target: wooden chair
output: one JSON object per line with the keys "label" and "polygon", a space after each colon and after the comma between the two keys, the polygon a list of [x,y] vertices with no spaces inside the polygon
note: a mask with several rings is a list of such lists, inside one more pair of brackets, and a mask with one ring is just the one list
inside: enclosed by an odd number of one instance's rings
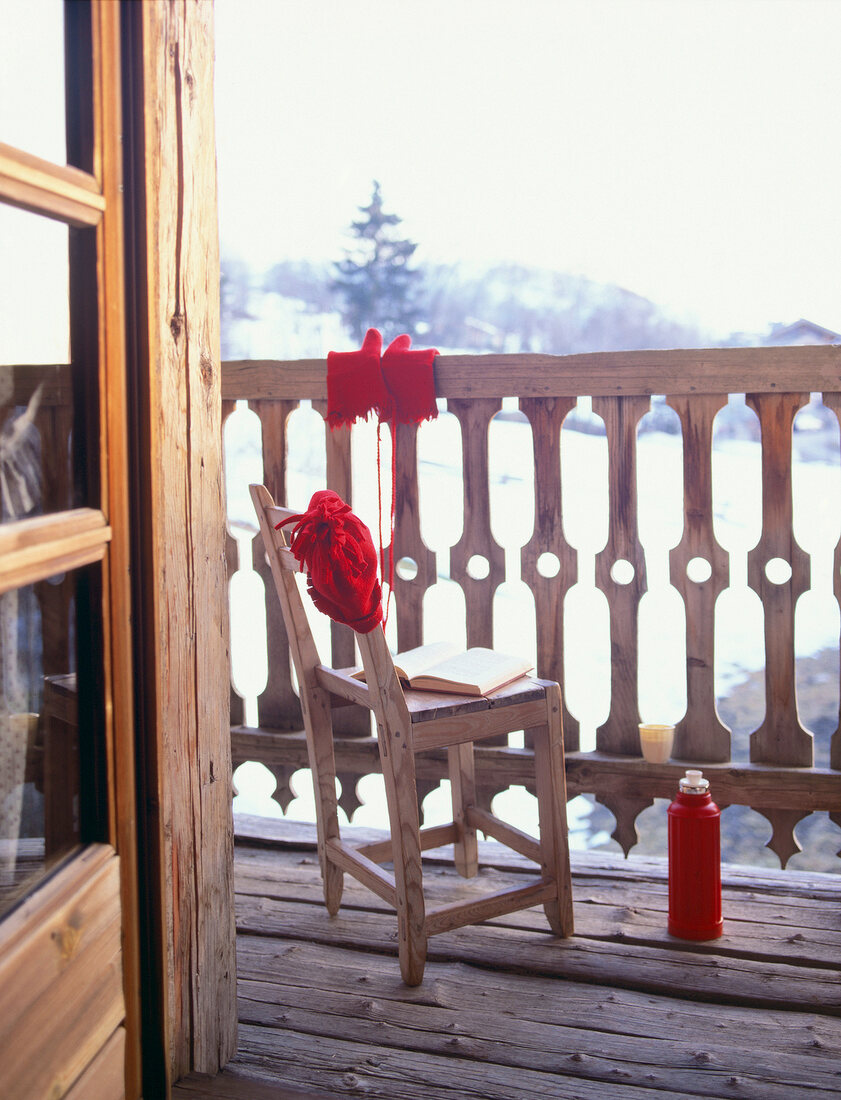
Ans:
{"label": "wooden chair", "polygon": [[[382,629],[357,636],[368,684],[320,662],[294,574],[300,567],[275,524],[295,513],[275,505],[266,487],[253,484],[250,489],[284,616],[299,685],[315,794],[319,854],[327,911],[334,916],[339,910],[345,870],[397,909],[400,971],[408,986],[422,982],[429,936],[542,903],[551,928],[559,937],[573,934],[573,919],[567,835],[561,696],[558,683],[525,677],[487,697],[479,698],[402,690]],[[331,717],[331,695],[362,705],[374,711],[390,823],[391,839],[354,848],[341,839],[337,814],[336,779]],[[540,840],[535,839],[475,805],[473,742],[522,728],[533,732]],[[477,828],[540,865],[540,877],[523,887],[426,911],[422,886],[421,852],[452,842],[456,869],[467,878],[478,869]],[[414,753],[447,747],[454,820],[448,825],[420,829]],[[378,865],[392,861],[393,875]]]}

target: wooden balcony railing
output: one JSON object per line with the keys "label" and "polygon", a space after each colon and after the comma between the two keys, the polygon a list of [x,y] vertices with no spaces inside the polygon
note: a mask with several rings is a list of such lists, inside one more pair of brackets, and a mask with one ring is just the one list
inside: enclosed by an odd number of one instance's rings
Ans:
{"label": "wooden balcony railing", "polygon": [[[493,645],[492,595],[503,580],[522,579],[535,597],[537,674],[564,682],[564,650],[581,644],[564,630],[564,597],[579,579],[579,553],[565,538],[563,485],[576,472],[563,469],[560,428],[581,395],[591,396],[593,411],[605,422],[608,462],[607,542],[595,556],[595,582],[608,606],[611,662],[609,715],[597,730],[595,751],[581,751],[577,719],[567,710],[564,715],[569,794],[592,793],[617,818],[615,837],[627,853],[636,841],[635,817],[656,798],[670,798],[687,763],[703,765],[721,805],[747,805],[763,813],[772,826],[771,847],[784,863],[799,846],[793,836],[795,824],[812,811],[826,811],[841,826],[841,731],[832,733],[827,767],[815,767],[814,735],[802,725],[798,712],[794,652],[795,602],[810,587],[810,557],[795,541],[793,526],[792,437],[794,417],[816,390],[834,413],[841,411],[841,346],[608,353],[557,357],[538,355],[438,356],[435,368],[436,391],[461,425],[464,513],[463,533],[449,551],[449,575],[463,590],[468,645]],[[651,408],[651,395],[662,395],[679,419],[683,443],[683,535],[668,557],[669,582],[683,601],[686,627],[686,712],[677,727],[673,761],[651,766],[640,757],[638,609],[647,590],[645,557],[638,533],[637,428]],[[762,533],[746,559],[747,584],[762,603],[765,627],[765,718],[750,738],[746,759],[734,759],[729,731],[717,714],[713,676],[716,600],[731,582],[729,554],[716,540],[713,511],[713,424],[731,394],[743,394],[756,415],[761,441]],[[258,536],[253,545],[253,564],[266,586],[269,683],[259,699],[259,728],[243,726],[241,699],[232,695],[233,761],[260,760],[278,777],[277,801],[286,802],[290,772],[306,765],[300,710],[292,682],[283,627]],[[278,500],[287,498],[287,419],[304,399],[323,415],[326,405],[326,361],[248,361],[223,363],[224,417],[243,399],[261,421],[265,483]],[[519,576],[511,577],[511,561],[491,531],[487,427],[507,396],[516,398],[533,431],[535,527],[519,554]],[[395,559],[410,558],[417,564],[414,579],[395,578],[399,649],[422,644],[423,596],[438,578],[436,556],[421,539],[416,428],[402,426],[398,435]],[[377,750],[365,715],[346,707],[334,711],[337,766],[347,812],[354,812],[356,780],[378,769]],[[529,744],[520,749],[499,744],[477,749],[477,771],[484,800],[532,775]],[[325,432],[326,483],[353,504],[350,431]],[[418,762],[418,779],[431,790],[446,773],[445,755],[432,753]],[[335,665],[354,664],[353,637],[333,624],[331,658]],[[780,558],[790,566],[790,580],[775,584],[766,573],[767,562]],[[841,542],[834,548],[833,587],[835,601],[841,600]],[[708,563],[708,578],[694,581],[686,567],[698,557]],[[555,554],[561,568],[551,577],[538,566],[542,554]],[[468,564],[475,554],[486,560],[486,576],[479,580]],[[616,562],[630,563],[627,583],[617,582]],[[236,545],[230,538],[230,571],[237,569]]]}

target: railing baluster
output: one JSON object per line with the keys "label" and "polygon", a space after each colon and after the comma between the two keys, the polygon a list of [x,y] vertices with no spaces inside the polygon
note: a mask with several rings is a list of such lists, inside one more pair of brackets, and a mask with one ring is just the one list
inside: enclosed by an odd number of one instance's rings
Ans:
{"label": "railing baluster", "polygon": [[[521,551],[521,577],[533,593],[539,612],[536,617],[537,647],[537,674],[545,678],[564,682],[563,615],[565,595],[578,579],[577,552],[564,538],[562,520],[563,509],[560,464],[561,425],[576,403],[576,398],[561,398],[522,398],[519,406],[529,420],[532,428],[535,468],[535,518],[533,535]],[[564,701],[563,719],[565,751],[570,752],[579,750],[579,723],[569,712]],[[544,553],[554,553],[560,561],[560,569],[556,577],[545,577],[537,570],[537,560]]]}
{"label": "railing baluster", "polygon": [[[266,559],[262,538],[258,532],[252,543],[253,567],[263,581],[265,592],[268,676],[265,690],[258,698],[259,725],[264,728],[281,729],[300,729],[303,725],[300,703],[292,685],[288,641],[270,569]],[[276,501],[286,502],[287,438],[287,422],[290,415],[298,406],[298,400],[251,400],[248,404],[261,421],[264,482]]]}
{"label": "railing baluster", "polygon": [[[714,677],[714,617],[717,598],[727,586],[729,574],[728,554],[715,539],[713,523],[712,480],[712,434],[715,415],[726,403],[726,395],[685,395],[668,398],[668,404],[678,412],[683,432],[684,531],[681,542],[670,551],[670,582],[683,598],[686,618],[686,651],[687,707],[685,717],[676,725],[674,758],[696,762],[724,762],[730,759],[730,730],[721,722],[716,708]],[[691,581],[687,574],[688,563],[695,558],[703,558],[710,566],[712,575],[704,582]]]}
{"label": "railing baluster", "polygon": [[[841,709],[840,707],[838,725],[830,740],[830,767],[837,770],[841,770]],[[835,546],[833,562],[833,590],[837,602],[841,605],[841,539]],[[841,427],[841,392],[824,392],[823,397],[823,404],[834,412]],[[831,816],[834,821],[841,826],[841,813]]]}
{"label": "railing baluster", "polygon": [[[239,557],[238,542],[231,534],[226,525],[225,549],[227,580],[229,591],[232,577],[239,569]],[[244,700],[234,688],[233,682],[230,684],[230,720],[232,726],[241,725],[245,722]],[[231,400],[223,400],[221,417],[223,434],[227,419],[234,411],[236,407],[236,402]],[[234,767],[242,761],[235,761]]]}
{"label": "railing baluster", "polygon": [[[535,529],[520,553],[520,571],[535,600],[539,674],[563,679],[563,648],[576,642],[562,633],[565,594],[578,578],[578,557],[562,533],[560,426],[581,392],[589,392],[606,425],[609,466],[609,526],[606,546],[596,557],[596,583],[609,602],[611,641],[611,707],[592,754],[570,751],[567,774],[571,793],[592,793],[616,815],[615,837],[626,852],[635,843],[637,814],[656,797],[668,797],[684,764],[649,765],[638,757],[638,607],[646,588],[645,560],[637,531],[637,425],[650,406],[649,393],[674,391],[668,402],[678,413],[684,433],[684,535],[670,554],[671,583],[685,601],[687,641],[687,712],[678,725],[675,756],[703,764],[715,781],[719,802],[753,806],[772,823],[770,847],[784,863],[797,848],[794,824],[809,812],[826,811],[841,825],[837,790],[841,777],[841,718],[831,741],[830,769],[812,768],[812,737],[797,719],[793,655],[795,602],[807,587],[809,558],[792,538],[792,423],[807,391],[838,385],[841,349],[783,348],[621,353],[592,356],[442,356],[436,362],[436,386],[460,424],[463,444],[464,530],[450,553],[451,575],[465,593],[468,645],[492,645],[494,592],[505,576],[505,551],[493,540],[490,524],[488,428],[506,392],[517,394],[534,431]],[[714,618],[716,601],[729,580],[728,555],[716,541],[712,515],[711,446],[713,421],[730,393],[752,388],[762,430],[763,524],[761,541],[748,556],[748,584],[759,594],[765,613],[767,715],[751,741],[751,764],[730,760],[729,732],[716,714],[714,687]],[[285,420],[300,399],[308,398],[324,413],[326,363],[317,360],[294,363],[226,364],[226,399],[247,398],[263,420],[266,483],[281,500],[285,491]],[[436,557],[423,542],[418,524],[417,430],[401,427],[398,439],[395,557],[411,557],[419,567],[414,581],[395,579],[400,648],[422,642],[423,595],[436,581]],[[274,601],[268,600],[270,686],[261,699],[261,725],[300,728],[301,719],[289,676],[285,639],[276,637]],[[511,782],[528,782],[530,752],[486,745],[477,750],[478,801],[481,806]],[[356,779],[376,769],[376,754],[366,740],[346,736],[356,731],[351,707],[337,711],[336,757],[348,809],[353,810]],[[282,781],[306,762],[301,737],[232,731],[240,755],[265,759]],[[351,502],[350,433],[327,433],[327,483]],[[432,754],[418,759],[419,775],[429,790],[446,774],[446,760]],[[772,556],[790,561],[793,575],[789,584],[774,585],[764,571]],[[339,665],[353,662],[352,641],[335,628],[332,659]],[[542,552],[554,552],[562,564],[558,577],[546,578],[537,571],[537,560]],[[688,579],[687,565],[695,556],[709,562],[712,577],[701,583]],[[488,577],[471,578],[466,567],[473,554],[488,560]],[[624,558],[635,570],[628,585],[610,575],[614,565]],[[833,591],[841,605],[841,540],[835,549]],[[575,721],[565,713],[568,752],[579,746]],[[827,392],[823,403],[841,415],[841,392]],[[266,580],[260,547],[254,546],[255,562]]]}
{"label": "railing baluster", "polygon": [[[759,416],[762,445],[762,486],[763,508],[762,533],[759,543],[748,555],[748,584],[761,598],[765,620],[765,653],[766,714],[762,725],[750,735],[751,761],[775,765],[810,766],[813,762],[813,737],[800,723],[796,700],[794,642],[794,617],[796,601],[809,587],[809,557],[795,541],[792,526],[792,427],[795,414],[808,399],[808,394],[749,394],[746,399]],[[768,562],[779,557],[791,565],[791,577],[787,583],[777,584],[768,579],[766,568]]]}
{"label": "railing baluster", "polygon": [[[605,752],[639,755],[638,656],[638,606],[646,587],[645,562],[637,527],[636,435],[638,421],[650,410],[650,398],[642,396],[593,398],[593,410],[604,419],[607,434],[609,473],[609,531],[606,546],[596,557],[596,584],[607,596],[610,613],[611,653],[611,688],[610,711],[606,721],[597,731],[597,749]],[[617,583],[610,574],[617,561],[628,561],[633,568],[633,577],[626,583]]]}
{"label": "railing baluster", "polygon": [[[493,539],[490,523],[489,469],[488,458],[488,434],[490,421],[501,408],[501,400],[492,398],[450,399],[447,409],[459,419],[462,433],[464,490],[464,528],[461,539],[451,548],[451,575],[461,586],[465,594],[467,625],[467,645],[491,648],[493,644],[493,600],[496,589],[505,579],[504,550]],[[485,558],[489,565],[489,575],[481,580],[470,576],[466,567],[474,554]]]}
{"label": "railing baluster", "polygon": [[405,424],[397,426],[396,500],[394,550],[395,564],[405,557],[411,558],[417,565],[417,575],[412,579],[403,579],[395,572],[395,597],[398,607],[398,649],[403,651],[423,644],[423,603],[425,592],[437,581],[436,556],[426,545],[421,537],[419,511],[419,495],[417,469],[417,424]]}
{"label": "railing baluster", "polygon": [[[345,425],[334,429],[325,428],[326,467],[326,487],[332,490],[353,507],[352,463],[351,452],[351,429]],[[349,706],[333,711],[334,733],[349,736],[369,736],[371,728],[370,714],[361,707]],[[333,667],[349,667],[357,663],[353,633],[348,626],[330,621],[331,651]],[[355,784],[351,784],[347,776],[341,779],[343,791],[341,804],[350,815],[359,803],[355,795]],[[324,418],[327,411],[327,401],[312,401],[313,409]]]}
{"label": "railing baluster", "polygon": [[[490,523],[490,500],[488,442],[490,421],[501,408],[501,400],[494,398],[449,399],[448,410],[456,416],[461,426],[463,457],[464,526],[461,538],[450,550],[450,576],[459,583],[465,595],[467,647],[493,647],[493,606],[495,590],[505,578],[504,549],[493,539]],[[477,579],[470,576],[467,567],[472,555],[478,555],[488,562],[489,572],[485,578]],[[477,784],[476,797],[480,806],[489,809],[494,795],[508,785],[490,787]],[[485,744],[506,744],[508,739],[506,734],[486,739]]]}

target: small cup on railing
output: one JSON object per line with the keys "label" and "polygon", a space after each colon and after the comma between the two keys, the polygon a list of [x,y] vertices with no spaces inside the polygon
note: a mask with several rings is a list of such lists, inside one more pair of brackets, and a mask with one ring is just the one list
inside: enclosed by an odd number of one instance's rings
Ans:
{"label": "small cup on railing", "polygon": [[673,746],[675,727],[672,725],[639,723],[639,731],[642,754],[645,760],[652,763],[664,763],[670,758]]}

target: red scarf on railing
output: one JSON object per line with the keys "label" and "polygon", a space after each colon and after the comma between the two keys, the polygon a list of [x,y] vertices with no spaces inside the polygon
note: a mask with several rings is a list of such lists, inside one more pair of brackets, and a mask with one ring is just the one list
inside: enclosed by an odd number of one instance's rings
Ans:
{"label": "red scarf on railing", "polygon": [[[372,410],[378,415],[377,438],[378,525],[381,574],[388,584],[388,598],[385,615],[386,621],[393,585],[396,481],[397,428],[399,424],[417,423],[437,417],[433,371],[437,349],[410,349],[411,339],[407,334],[399,335],[380,357],[383,338],[377,329],[368,329],[360,351],[328,354],[327,386],[328,394],[327,422],[332,429],[344,425],[350,426],[359,417],[366,417]],[[388,569],[386,565],[383,541],[381,466],[381,429],[383,423],[390,423],[392,438],[390,533]]]}
{"label": "red scarf on railing", "polygon": [[294,522],[290,543],[291,552],[301,564],[301,571],[306,571],[308,591],[316,607],[335,621],[346,624],[359,633],[369,633],[383,619],[381,586],[377,576],[377,554],[368,528],[335,492],[321,489],[313,494],[307,511],[276,524],[278,528]]}

